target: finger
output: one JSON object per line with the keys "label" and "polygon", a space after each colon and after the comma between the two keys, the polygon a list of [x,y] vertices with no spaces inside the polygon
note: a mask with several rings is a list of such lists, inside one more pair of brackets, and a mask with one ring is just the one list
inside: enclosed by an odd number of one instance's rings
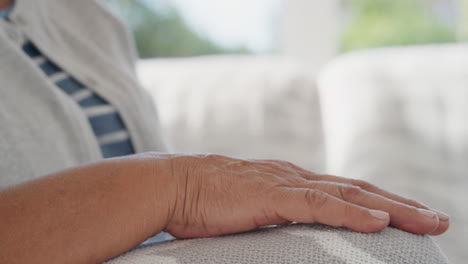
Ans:
{"label": "finger", "polygon": [[369,192],[385,197],[394,201],[408,205],[414,207],[422,209],[430,210],[437,213],[439,220],[439,224],[436,230],[429,235],[438,235],[443,233],[447,231],[450,225],[450,217],[446,214],[442,212],[432,209],[425,205],[417,201],[400,196],[384,190],[376,186],[361,180],[357,180],[346,178],[328,175],[320,175],[313,173],[298,166],[292,163],[284,161],[278,160],[264,160],[266,162],[277,165],[286,169],[290,169],[294,170],[298,173],[304,178],[313,181],[321,181],[334,182],[357,186]]}
{"label": "finger", "polygon": [[439,220],[436,213],[428,210],[407,205],[367,191],[352,185],[328,182],[313,182],[309,181],[302,187],[318,189],[325,192],[333,196],[343,200],[366,208],[384,211],[390,213],[390,225],[405,231],[417,234],[429,234],[434,232],[439,227]]}
{"label": "finger", "polygon": [[447,231],[450,225],[450,217],[446,214],[442,212],[432,209],[425,205],[417,201],[400,196],[382,189],[374,185],[364,181],[339,177],[328,175],[316,175],[312,176],[310,172],[306,176],[304,173],[300,172],[302,176],[308,179],[313,179],[316,181],[323,181],[334,182],[352,185],[360,187],[362,189],[367,191],[407,205],[422,209],[430,210],[436,213],[439,219],[439,227],[430,235],[438,235],[443,233]]}
{"label": "finger", "polygon": [[321,181],[334,182],[354,185],[359,187],[367,191],[375,193],[393,200],[413,206],[418,208],[429,209],[429,207],[417,201],[406,198],[400,196],[384,190],[376,186],[365,181],[347,178],[329,175],[316,174],[312,172],[302,168],[292,163],[284,161],[278,160],[264,160],[264,162],[268,162],[272,164],[278,164],[285,168],[289,167],[294,170],[304,178],[311,181]]}
{"label": "finger", "polygon": [[328,175],[315,175],[315,181],[328,181],[348,184],[352,185],[357,186],[367,191],[372,192],[396,201],[412,206],[419,208],[425,209],[429,209],[429,207],[421,203],[414,200],[403,197],[385,190],[376,186],[365,181],[334,176]]}
{"label": "finger", "polygon": [[355,231],[368,233],[383,230],[389,223],[389,215],[385,212],[364,208],[339,199],[321,191],[307,188],[282,188],[282,190],[275,193],[275,197],[271,206],[278,216],[289,221],[304,223],[319,223],[336,227],[345,227]]}

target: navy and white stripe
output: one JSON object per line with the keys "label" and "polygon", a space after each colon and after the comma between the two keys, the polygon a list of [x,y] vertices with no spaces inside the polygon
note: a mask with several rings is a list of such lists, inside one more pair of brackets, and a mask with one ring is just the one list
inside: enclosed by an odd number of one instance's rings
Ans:
{"label": "navy and white stripe", "polygon": [[117,110],[104,99],[77,80],[65,72],[57,65],[44,56],[31,41],[26,41],[22,46],[22,50],[27,54],[49,79],[52,82],[75,101],[83,110],[87,117],[100,145],[103,157],[107,158],[130,155],[135,153],[129,134],[124,123]]}

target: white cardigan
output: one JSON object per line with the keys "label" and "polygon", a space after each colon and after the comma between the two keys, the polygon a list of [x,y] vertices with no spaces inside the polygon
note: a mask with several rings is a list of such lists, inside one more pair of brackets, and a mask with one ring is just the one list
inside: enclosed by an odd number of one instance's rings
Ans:
{"label": "white cardigan", "polygon": [[166,151],[161,135],[155,109],[145,92],[139,85],[134,71],[135,49],[124,26],[98,2],[93,0],[17,0],[14,8],[10,14],[11,23],[1,20],[0,27],[0,186],[13,184],[66,168],[101,159],[99,147],[90,125],[83,112],[77,105],[51,83],[23,53],[15,42],[21,42],[26,38],[32,41],[51,59],[76,78],[105,98],[119,110],[126,124],[137,152],[156,151]]}

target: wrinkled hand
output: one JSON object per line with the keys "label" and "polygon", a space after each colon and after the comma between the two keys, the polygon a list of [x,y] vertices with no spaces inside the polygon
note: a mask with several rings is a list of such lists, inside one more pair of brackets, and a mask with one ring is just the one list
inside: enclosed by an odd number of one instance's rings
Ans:
{"label": "wrinkled hand", "polygon": [[437,235],[446,231],[449,226],[449,216],[431,209],[415,201],[392,194],[366,182],[326,175],[315,174],[284,161],[235,159],[223,156],[210,155],[174,155],[169,160],[172,167],[172,179],[170,183],[174,193],[173,201],[165,230],[178,238],[209,237],[251,230],[262,226],[287,224],[292,222],[309,223],[319,223],[337,227],[344,227],[360,232],[376,232],[390,225],[411,233]]}

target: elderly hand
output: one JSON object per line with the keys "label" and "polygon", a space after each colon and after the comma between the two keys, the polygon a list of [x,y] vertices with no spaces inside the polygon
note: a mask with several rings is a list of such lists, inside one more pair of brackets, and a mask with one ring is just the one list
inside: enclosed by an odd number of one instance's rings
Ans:
{"label": "elderly hand", "polygon": [[208,237],[251,230],[261,226],[287,224],[291,222],[318,223],[339,227],[344,227],[361,232],[376,232],[390,225],[412,233],[437,235],[447,231],[449,224],[449,217],[414,201],[403,198],[385,191],[365,182],[325,175],[318,175],[284,161],[236,159],[218,155],[186,155],[148,153],[119,158],[104,160],[55,173],[13,186],[0,189],[0,235],[0,263],[99,263],[134,248],[150,237],[164,230],[179,238]]}
{"label": "elderly hand", "polygon": [[174,155],[169,158],[172,168],[172,177],[168,186],[172,191],[170,214],[167,218],[166,231],[179,238],[209,237],[251,230],[261,226],[286,224],[291,222],[310,223],[319,223],[337,227],[344,227],[360,232],[376,232],[390,225],[411,233],[438,235],[446,231],[449,226],[449,217],[445,214],[429,208],[417,202],[388,192],[366,182],[326,175],[315,174],[285,161],[236,159],[218,155]]}

